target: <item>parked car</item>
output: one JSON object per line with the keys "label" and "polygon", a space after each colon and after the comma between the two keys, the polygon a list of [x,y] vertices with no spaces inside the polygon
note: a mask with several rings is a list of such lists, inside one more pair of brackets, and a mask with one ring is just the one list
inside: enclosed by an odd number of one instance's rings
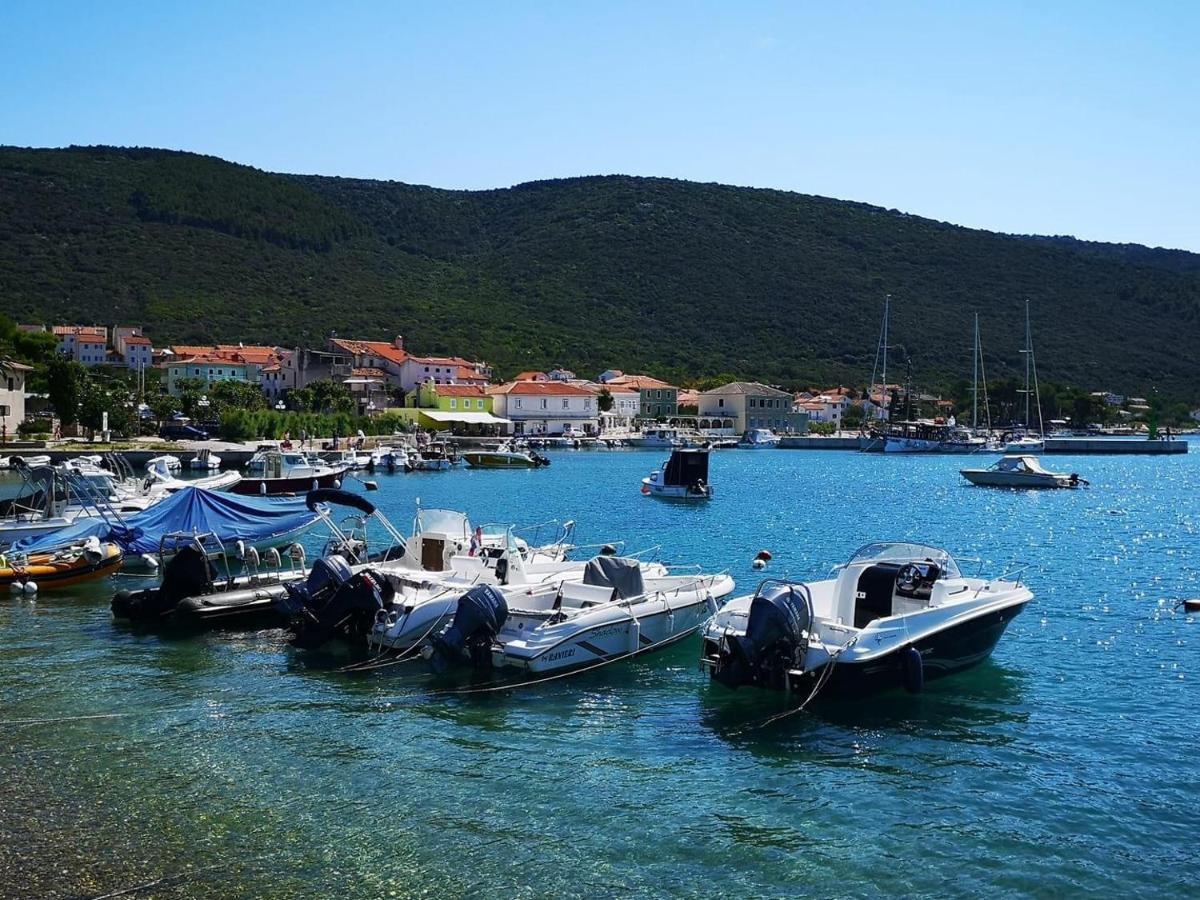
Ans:
{"label": "parked car", "polygon": [[159,438],[171,440],[207,440],[211,437],[207,431],[190,425],[180,424],[164,424],[159,430]]}

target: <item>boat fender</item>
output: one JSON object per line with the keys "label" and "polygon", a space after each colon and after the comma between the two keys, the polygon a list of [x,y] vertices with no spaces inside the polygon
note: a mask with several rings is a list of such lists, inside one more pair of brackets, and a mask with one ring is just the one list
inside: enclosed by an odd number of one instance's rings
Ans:
{"label": "boat fender", "polygon": [[920,652],[914,646],[910,646],[901,651],[901,660],[903,671],[903,682],[905,690],[914,694],[920,693],[923,689],[924,683],[924,673],[923,662]]}
{"label": "boat fender", "polygon": [[260,483],[259,491],[260,495],[267,495],[267,486],[265,482]]}
{"label": "boat fender", "polygon": [[141,559],[145,566],[153,570],[157,570],[159,567],[159,560],[153,554],[145,553],[141,555]]}
{"label": "boat fender", "polygon": [[26,580],[23,585],[23,590],[26,595],[32,595],[37,593],[38,587],[36,583],[32,580]]}
{"label": "boat fender", "polygon": [[752,562],[752,568],[756,570],[760,570],[765,568],[766,562],[759,558],[755,558]]}
{"label": "boat fender", "polygon": [[640,643],[640,624],[635,618],[630,621],[628,636],[629,638],[627,652],[634,653],[638,651]]}
{"label": "boat fender", "polygon": [[10,592],[15,593],[21,593],[23,589],[22,583],[18,581],[12,581],[9,586]]}

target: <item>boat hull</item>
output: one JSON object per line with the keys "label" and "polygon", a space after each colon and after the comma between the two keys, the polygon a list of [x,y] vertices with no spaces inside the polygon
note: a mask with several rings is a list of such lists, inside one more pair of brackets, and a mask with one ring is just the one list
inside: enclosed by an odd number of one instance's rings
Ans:
{"label": "boat hull", "polygon": [[1078,482],[1072,483],[1068,476],[1037,473],[1027,474],[1011,472],[1000,472],[984,470],[962,470],[961,473],[972,485],[1016,489],[1040,489],[1073,488],[1078,486]]}
{"label": "boat hull", "polygon": [[104,546],[100,558],[95,561],[89,561],[82,555],[69,562],[54,562],[51,554],[34,554],[19,568],[12,567],[0,568],[0,588],[7,588],[12,585],[33,582],[40,591],[66,587],[99,579],[117,573],[123,564],[123,555],[117,546],[110,544]]}
{"label": "boat hull", "polygon": [[[1026,607],[1027,601],[983,613],[966,621],[916,640],[913,645],[921,655],[925,682],[964,672],[988,659],[1011,621]],[[886,691],[905,688],[904,646],[883,655],[859,662],[836,662],[831,676],[818,695],[820,699],[858,699]],[[792,673],[789,678],[789,690],[804,697],[811,692],[820,669],[804,673]]]}
{"label": "boat hull", "polygon": [[310,490],[322,488],[340,487],[342,472],[334,471],[319,476],[287,478],[243,478],[230,488],[230,492],[238,495],[269,496],[306,493]]}
{"label": "boat hull", "polygon": [[524,454],[515,454],[480,452],[469,452],[462,455],[469,466],[475,468],[495,469],[518,468],[535,468],[536,464],[533,459]]}

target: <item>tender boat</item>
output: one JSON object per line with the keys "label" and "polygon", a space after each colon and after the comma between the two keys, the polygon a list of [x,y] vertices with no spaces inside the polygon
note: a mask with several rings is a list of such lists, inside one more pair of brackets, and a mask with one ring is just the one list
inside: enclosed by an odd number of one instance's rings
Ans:
{"label": "tender boat", "polygon": [[119,571],[123,562],[123,552],[117,544],[93,538],[50,552],[28,554],[14,550],[0,553],[0,588],[31,593],[76,585],[106,577]]}
{"label": "tender boat", "polygon": [[1007,455],[986,469],[963,469],[960,473],[974,485],[1013,488],[1076,488],[1089,483],[1075,473],[1056,473],[1045,470],[1037,458],[1029,455]]}
{"label": "tender boat", "polygon": [[333,488],[340,487],[342,477],[347,470],[345,466],[328,466],[310,459],[300,452],[268,449],[257,452],[247,465],[245,476],[231,488],[233,493],[245,495],[270,495],[304,493],[321,488]]}
{"label": "tender boat", "polygon": [[778,447],[780,438],[768,429],[748,429],[737,443],[738,449],[773,449]]}
{"label": "tender boat", "polygon": [[208,449],[201,449],[189,462],[189,468],[193,470],[208,471],[220,470],[222,463],[222,458]]}
{"label": "tender boat", "polygon": [[1043,453],[1045,448],[1044,440],[1036,435],[1025,434],[1014,438],[1006,442],[1004,446],[1004,452],[1008,454],[1018,454]]}
{"label": "tender boat", "polygon": [[674,449],[670,457],[659,470],[655,470],[647,477],[642,479],[641,492],[645,495],[673,499],[703,500],[713,498],[713,487],[708,483],[709,469],[709,451],[702,449]]}
{"label": "tender boat", "polygon": [[471,468],[532,468],[548,466],[551,462],[548,458],[535,451],[524,452],[513,448],[510,444],[505,443],[493,450],[482,450],[463,452],[463,458]]}
{"label": "tender boat", "polygon": [[716,683],[732,688],[751,686],[797,692],[801,698],[859,696],[899,687],[918,693],[925,681],[962,671],[988,658],[1009,623],[1034,597],[1013,573],[990,579],[964,577],[948,551],[920,544],[891,542],[869,544],[856,552],[833,579],[811,582],[766,580],[751,594],[730,601],[704,628],[701,663]]}

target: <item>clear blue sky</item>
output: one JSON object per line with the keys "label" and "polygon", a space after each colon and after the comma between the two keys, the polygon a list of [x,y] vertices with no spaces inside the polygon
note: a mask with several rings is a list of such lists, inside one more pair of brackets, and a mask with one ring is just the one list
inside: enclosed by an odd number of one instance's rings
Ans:
{"label": "clear blue sky", "polygon": [[868,202],[976,227],[1200,249],[1200,2],[1003,2],[903,3],[507,2],[106,2],[0,1],[0,143],[35,146],[99,143],[167,147],[209,153],[269,170],[393,179],[444,187],[487,188],[544,178],[601,173],[631,173],[779,188]]}

